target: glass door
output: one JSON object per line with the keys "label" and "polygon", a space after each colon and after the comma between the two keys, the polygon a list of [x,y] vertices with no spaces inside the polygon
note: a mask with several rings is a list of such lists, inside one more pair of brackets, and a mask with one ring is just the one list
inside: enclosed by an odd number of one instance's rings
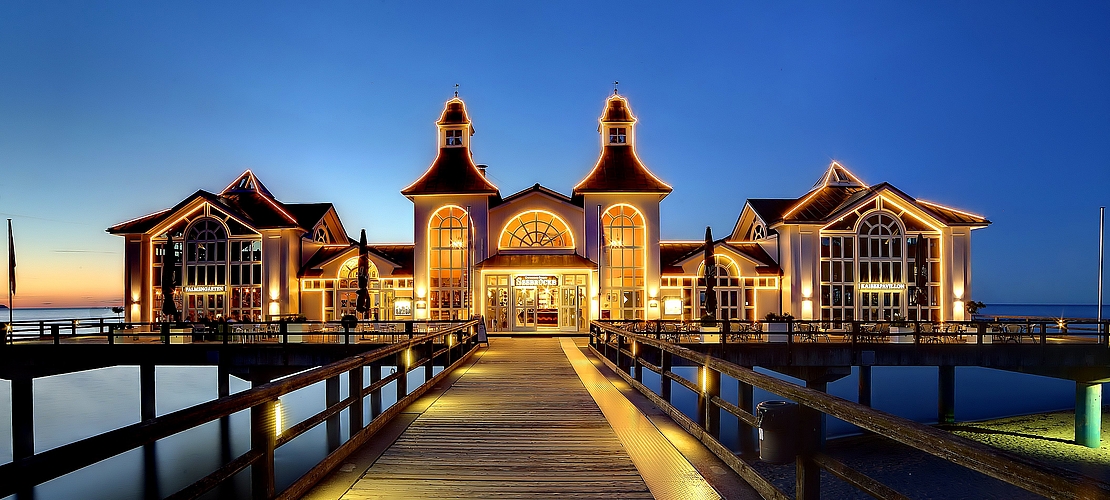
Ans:
{"label": "glass door", "polygon": [[861,292],[861,310],[860,319],[863,321],[894,321],[904,317],[901,308],[901,297],[902,293],[898,291],[883,291],[881,292]]}
{"label": "glass door", "polygon": [[577,331],[579,327],[578,315],[579,309],[579,305],[578,288],[585,288],[583,287],[564,287],[561,289],[562,295],[562,300],[559,315],[559,322],[560,330],[567,331]]}
{"label": "glass door", "polygon": [[515,296],[514,308],[515,318],[514,328],[536,328],[536,287],[514,287],[513,289]]}

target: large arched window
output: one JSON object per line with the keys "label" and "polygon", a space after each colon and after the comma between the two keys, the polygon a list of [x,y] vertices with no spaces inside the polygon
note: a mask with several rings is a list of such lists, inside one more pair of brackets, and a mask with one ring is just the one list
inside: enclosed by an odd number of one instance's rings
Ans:
{"label": "large arched window", "polygon": [[621,204],[610,207],[602,216],[603,240],[602,303],[601,310],[602,319],[644,319],[644,305],[646,228],[643,215],[632,206]]}
{"label": "large arched window", "polygon": [[[904,251],[904,240],[901,225],[895,215],[879,211],[868,216],[858,226],[858,275],[860,284],[860,320],[895,320],[903,317],[904,289],[903,259]],[[889,284],[894,288],[876,289],[878,285],[885,286]]]}
{"label": "large arched window", "polygon": [[506,225],[499,238],[499,248],[505,249],[522,248],[574,248],[574,243],[573,237],[566,222],[557,215],[550,212],[539,210],[530,210],[514,216]]}
{"label": "large arched window", "polygon": [[439,209],[430,217],[428,233],[429,319],[435,320],[468,319],[469,295],[469,248],[470,244],[468,216],[465,210],[456,206],[447,206]]}
{"label": "large arched window", "polygon": [[[186,318],[193,320],[223,317],[225,309],[225,294],[222,287],[227,284],[227,232],[225,227],[220,221],[209,218],[202,218],[192,223],[186,232],[186,312]],[[190,293],[190,288],[200,291]]]}

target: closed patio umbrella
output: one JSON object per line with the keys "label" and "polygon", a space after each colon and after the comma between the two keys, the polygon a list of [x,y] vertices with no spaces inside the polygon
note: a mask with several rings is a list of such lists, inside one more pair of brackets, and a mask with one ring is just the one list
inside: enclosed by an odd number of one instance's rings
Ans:
{"label": "closed patio umbrella", "polygon": [[358,286],[356,306],[356,311],[363,315],[363,319],[367,319],[366,316],[370,309],[370,298],[368,292],[369,268],[368,250],[365,229],[363,229],[360,236],[358,264],[357,272]]}
{"label": "closed patio umbrella", "polygon": [[928,241],[919,233],[914,257],[915,261],[915,283],[916,291],[915,296],[917,305],[928,306],[928,294],[927,290],[929,279],[928,275],[929,269],[927,260],[928,254]]}
{"label": "closed patio umbrella", "polygon": [[716,268],[711,227],[707,226],[705,234],[704,261],[705,298],[705,314],[702,319],[705,321],[715,321],[717,316],[717,297],[715,292],[716,278]]}

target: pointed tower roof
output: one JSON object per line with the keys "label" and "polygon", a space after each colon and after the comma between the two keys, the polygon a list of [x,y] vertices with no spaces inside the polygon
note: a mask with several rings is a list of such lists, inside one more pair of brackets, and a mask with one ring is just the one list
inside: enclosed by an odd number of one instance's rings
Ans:
{"label": "pointed tower roof", "polygon": [[[441,140],[439,153],[431,165],[421,177],[400,192],[406,196],[444,194],[498,194],[498,188],[488,181],[473,162],[468,140],[457,144],[447,144]],[[474,133],[464,102],[456,96],[446,102],[445,107],[437,124],[441,137],[444,130],[469,130],[463,133],[468,136]]]}
{"label": "pointed tower roof", "polygon": [[573,190],[574,195],[592,192],[642,192],[667,194],[673,191],[671,187],[653,175],[635,154],[635,135],[632,129],[637,121],[624,97],[615,93],[608,98],[600,120],[599,129],[603,139],[609,136],[609,126],[621,127],[620,141],[603,141],[603,147],[599,158],[593,169]]}
{"label": "pointed tower roof", "polygon": [[823,175],[814,185],[813,188],[834,186],[839,187],[867,187],[869,186],[853,174],[837,161],[832,161]]}

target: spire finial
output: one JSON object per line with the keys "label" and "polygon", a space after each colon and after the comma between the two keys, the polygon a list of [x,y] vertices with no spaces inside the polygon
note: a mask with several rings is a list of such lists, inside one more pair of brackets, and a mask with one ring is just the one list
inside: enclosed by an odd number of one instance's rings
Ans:
{"label": "spire finial", "polygon": [[454,97],[456,97],[457,98],[459,94],[459,84],[456,83],[454,86],[455,90],[454,91]]}
{"label": "spire finial", "polygon": [[615,94],[613,95],[618,95],[618,89],[619,81],[615,81],[613,82],[614,88],[613,93]]}

